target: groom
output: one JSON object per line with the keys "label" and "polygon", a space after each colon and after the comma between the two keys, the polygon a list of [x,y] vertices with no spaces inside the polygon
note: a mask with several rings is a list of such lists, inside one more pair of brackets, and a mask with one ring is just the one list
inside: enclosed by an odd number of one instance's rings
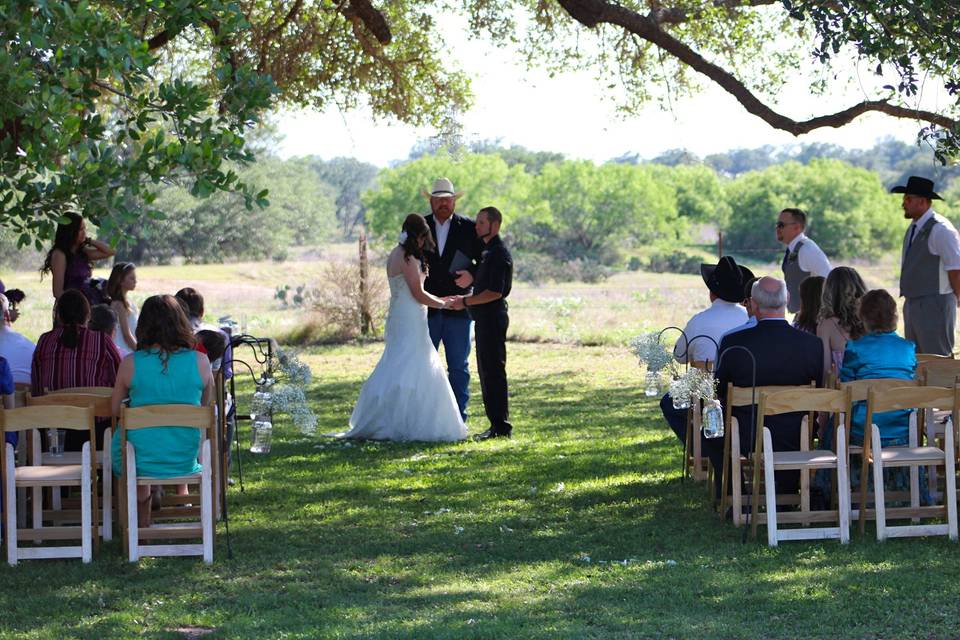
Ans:
{"label": "groom", "polygon": [[[425,217],[434,241],[435,250],[426,252],[429,270],[424,285],[425,291],[438,297],[459,296],[469,292],[483,246],[476,233],[473,221],[455,213],[456,200],[463,194],[455,191],[452,182],[445,177],[434,181],[431,191],[423,194],[429,198],[432,213]],[[469,394],[469,375],[468,360],[471,344],[471,316],[463,309],[430,309],[428,311],[428,326],[431,339],[436,349],[443,342],[446,357],[448,377],[463,420],[467,418],[466,411]]]}
{"label": "groom", "polygon": [[476,234],[485,245],[475,279],[473,294],[455,298],[454,308],[468,308],[476,323],[476,348],[478,369],[485,410],[490,424],[489,429],[477,436],[477,440],[511,436],[512,426],[508,419],[508,390],[506,374],[506,334],[509,323],[506,299],[511,292],[513,266],[512,257],[499,236],[503,214],[493,206],[483,208],[478,212],[476,222]]}

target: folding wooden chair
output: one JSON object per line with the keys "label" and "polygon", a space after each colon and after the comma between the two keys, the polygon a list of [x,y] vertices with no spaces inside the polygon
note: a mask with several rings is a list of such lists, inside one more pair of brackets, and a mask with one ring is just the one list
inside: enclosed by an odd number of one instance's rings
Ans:
{"label": "folding wooden chair", "polygon": [[[951,540],[957,540],[957,527],[955,427],[945,430],[945,445],[943,449],[931,446],[882,447],[879,428],[872,423],[873,415],[881,412],[914,409],[938,408],[951,410],[955,426],[960,409],[960,385],[952,388],[910,386],[879,391],[873,388],[868,392],[866,425],[870,425],[870,438],[865,438],[862,464],[859,527],[861,534],[865,531],[865,506],[867,499],[867,470],[873,464],[874,497],[877,533],[877,539],[882,541],[889,537],[899,537],[933,535],[948,535]],[[941,506],[886,508],[883,475],[884,467],[944,465],[945,504]],[[915,524],[904,526],[887,526],[887,516],[920,518],[946,516],[947,524]]]}
{"label": "folding wooden chair", "polygon": [[[759,398],[760,393],[810,388],[806,386],[757,386],[755,392],[749,387],[735,387],[729,383],[726,397],[724,411],[724,465],[721,483],[720,516],[724,517],[728,506],[732,506],[732,517],[734,525],[739,526],[746,522],[748,499],[742,492],[742,473],[746,469],[748,473],[753,460],[741,453],[739,426],[738,419],[732,416],[733,407],[750,406],[752,402]],[[799,504],[799,497],[794,495],[782,495],[777,497],[779,505]],[[808,430],[805,426],[801,437],[803,442],[809,442]]]}
{"label": "folding wooden chair", "polygon": [[[774,548],[782,540],[803,540],[837,538],[844,544],[849,541],[849,485],[847,457],[845,449],[846,435],[849,425],[850,391],[803,387],[793,390],[761,393],[757,411],[757,441],[754,451],[753,482],[753,501],[758,507],[762,467],[767,511],[752,518],[752,536],[756,536],[757,528],[761,520],[766,522],[768,534],[768,544]],[[828,450],[773,451],[772,432],[764,426],[765,417],[796,412],[822,412],[834,415],[837,419],[835,452]],[[809,479],[811,473],[821,469],[835,469],[839,494],[838,509],[809,511],[809,500],[801,499],[801,510],[797,512],[777,514],[775,471],[798,470],[803,478]],[[800,523],[806,527],[795,529],[779,529],[780,523]],[[837,522],[837,527],[811,527],[805,526],[817,522]],[[809,491],[809,483],[801,483],[801,491]],[[808,422],[813,414],[809,413],[801,419]],[[843,422],[838,421],[841,415],[845,416]]]}
{"label": "folding wooden chair", "polygon": [[[4,483],[4,521],[7,533],[7,559],[9,564],[16,565],[20,559],[56,558],[80,557],[85,564],[92,559],[93,540],[92,491],[96,476],[96,462],[91,455],[89,442],[84,444],[80,457],[80,464],[55,466],[36,464],[18,467],[14,465],[13,446],[5,445],[0,461]],[[81,491],[80,526],[41,527],[36,522],[33,529],[18,528],[16,490],[21,487],[46,487],[77,486]],[[55,429],[88,430],[92,442],[95,437],[94,409],[86,407],[47,406],[18,408],[0,412],[0,432],[20,432],[36,429]],[[62,546],[22,549],[17,546],[20,539],[40,541],[47,540],[68,540],[81,539],[81,546]]]}
{"label": "folding wooden chair", "polygon": [[[702,399],[691,396],[690,408],[688,409],[686,434],[684,452],[685,467],[684,472],[696,481],[711,480],[711,469],[708,458],[702,455],[700,438]],[[705,371],[712,371],[713,361],[691,361],[691,367]]]}
{"label": "folding wooden chair", "polygon": [[[98,497],[102,495],[102,503],[95,499],[93,509],[95,528],[95,534],[99,533],[104,541],[112,540],[113,522],[113,487],[111,445],[112,435],[116,428],[116,421],[113,411],[110,397],[97,394],[81,393],[70,393],[60,392],[37,397],[27,396],[27,406],[60,406],[93,407],[96,419],[110,420],[111,424],[104,432],[102,449],[95,451],[93,455],[102,472],[102,481],[101,490]],[[80,452],[65,452],[59,456],[52,456],[48,453],[41,453],[39,445],[39,433],[34,430],[34,444],[33,459],[42,461],[43,465],[53,466],[79,464]],[[75,519],[77,514],[72,510],[63,510],[60,500],[54,500],[53,510],[43,513],[43,518],[58,521]],[[35,523],[40,506],[35,494],[33,507]],[[98,545],[98,539],[95,535],[94,545]],[[55,491],[56,497],[60,495]]]}
{"label": "folding wooden chair", "polygon": [[[168,404],[134,408],[122,407],[120,421],[120,434],[123,457],[124,511],[126,515],[126,541],[130,561],[135,562],[142,556],[165,556],[202,555],[205,563],[213,562],[213,499],[211,443],[209,435],[214,427],[214,409],[212,405],[201,407]],[[170,425],[199,429],[201,433],[200,458],[201,472],[172,478],[137,477],[136,469],[136,453],[133,443],[127,441],[127,431]],[[155,524],[141,528],[138,524],[137,486],[150,485],[180,485],[200,483],[200,523]],[[140,544],[141,538],[169,540],[201,538],[201,544]]]}
{"label": "folding wooden chair", "polygon": [[[870,390],[874,389],[881,394],[891,389],[909,386],[917,386],[919,382],[895,378],[878,378],[876,379],[866,379],[839,383],[839,388],[844,391],[849,390],[851,395],[851,416],[853,409],[853,403],[866,402]],[[919,471],[915,468],[911,468],[911,489],[908,495],[896,495],[898,499],[910,499],[913,506],[919,506]],[[846,451],[848,456],[863,455],[863,445],[850,443],[851,430],[847,429]],[[850,500],[851,508],[850,519],[859,519],[860,503],[856,509],[852,509],[852,491]],[[875,515],[873,509],[866,509],[865,518],[873,519]],[[911,431],[915,431],[915,425],[911,423]],[[869,430],[865,429],[865,437],[869,435]],[[868,499],[872,498],[872,494],[868,494]],[[864,478],[860,477],[861,483]]]}

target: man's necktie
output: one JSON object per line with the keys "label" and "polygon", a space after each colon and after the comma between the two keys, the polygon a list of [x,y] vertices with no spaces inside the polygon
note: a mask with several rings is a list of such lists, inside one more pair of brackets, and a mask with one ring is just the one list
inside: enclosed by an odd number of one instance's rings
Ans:
{"label": "man's necktie", "polygon": [[913,242],[916,231],[916,224],[911,224],[910,231],[910,235],[907,246],[908,250],[912,245],[912,241]]}
{"label": "man's necktie", "polygon": [[784,255],[782,263],[782,270],[785,270],[788,260],[790,253],[790,249],[788,248],[784,250]]}

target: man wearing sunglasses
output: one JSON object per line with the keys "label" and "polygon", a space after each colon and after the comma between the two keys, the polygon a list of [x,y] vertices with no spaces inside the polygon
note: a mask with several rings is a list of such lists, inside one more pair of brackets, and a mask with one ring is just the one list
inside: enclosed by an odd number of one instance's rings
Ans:
{"label": "man wearing sunglasses", "polygon": [[800,307],[799,285],[804,279],[812,275],[826,278],[832,268],[828,258],[815,242],[804,234],[808,216],[799,208],[785,208],[780,212],[776,227],[776,239],[785,246],[782,268],[788,291],[788,312],[797,313]]}

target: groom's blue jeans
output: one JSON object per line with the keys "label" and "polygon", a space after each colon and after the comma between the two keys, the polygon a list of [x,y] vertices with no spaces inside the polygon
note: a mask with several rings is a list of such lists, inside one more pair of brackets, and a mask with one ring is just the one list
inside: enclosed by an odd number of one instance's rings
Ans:
{"label": "groom's blue jeans", "polygon": [[467,316],[451,315],[440,313],[433,313],[428,316],[428,328],[433,345],[438,349],[441,342],[444,346],[449,381],[460,411],[462,419],[466,422],[467,416],[466,410],[469,397],[469,370],[468,361],[471,345],[471,337],[472,319]]}

